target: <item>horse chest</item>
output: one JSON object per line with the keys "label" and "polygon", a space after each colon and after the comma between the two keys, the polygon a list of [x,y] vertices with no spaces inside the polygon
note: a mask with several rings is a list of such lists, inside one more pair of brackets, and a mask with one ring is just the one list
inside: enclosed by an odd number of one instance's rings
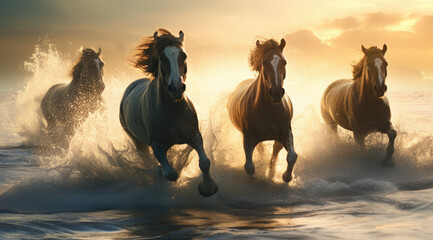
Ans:
{"label": "horse chest", "polygon": [[185,143],[191,139],[195,136],[198,130],[198,121],[196,115],[192,112],[181,112],[174,111],[170,112],[164,112],[159,115],[159,114],[152,117],[152,123],[150,127],[151,131],[152,139],[162,143],[173,144],[180,144]]}
{"label": "horse chest", "polygon": [[248,128],[243,132],[247,132],[257,136],[259,138],[264,140],[277,138],[279,136],[290,126],[290,112],[284,110],[279,108],[261,108],[248,114]]}
{"label": "horse chest", "polygon": [[390,120],[390,110],[388,105],[382,102],[379,102],[375,104],[368,105],[362,108],[359,108],[355,113],[355,119],[357,127],[358,128],[366,130],[376,130],[382,126]]}

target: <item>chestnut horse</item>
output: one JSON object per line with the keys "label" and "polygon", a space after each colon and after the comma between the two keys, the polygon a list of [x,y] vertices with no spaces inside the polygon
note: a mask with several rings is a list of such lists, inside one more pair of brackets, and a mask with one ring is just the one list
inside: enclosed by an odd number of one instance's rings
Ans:
{"label": "chestnut horse", "polygon": [[211,163],[203,148],[203,140],[198,125],[198,118],[193,104],[184,92],[186,88],[185,84],[187,69],[186,60],[187,56],[183,48],[184,33],[180,30],[178,38],[165,29],[160,29],[152,36],[147,38],[138,48],[137,58],[134,65],[148,74],[152,75],[153,79],[144,78],[135,81],[128,86],[121,101],[120,110],[120,121],[123,128],[135,144],[137,150],[145,152],[151,147],[155,156],[161,165],[163,177],[175,182],[178,178],[178,174],[168,161],[167,152],[174,144],[187,144],[197,151],[199,158],[199,166],[202,172],[203,179],[198,188],[200,194],[205,197],[215,194],[218,189],[211,177],[209,171]]}
{"label": "chestnut horse", "polygon": [[375,46],[367,49],[362,46],[363,56],[359,63],[353,66],[353,80],[348,79],[338,80],[330,84],[323,94],[321,105],[321,110],[322,116],[327,125],[336,133],[338,125],[353,132],[355,140],[365,149],[364,139],[369,134],[373,132],[379,132],[387,134],[389,139],[389,144],[386,150],[386,156],[382,163],[385,165],[393,165],[392,156],[394,152],[394,141],[397,134],[392,125],[390,120],[391,114],[388,98],[384,95],[387,90],[385,82],[387,74],[387,62],[384,56],[387,50],[386,43],[381,50]]}
{"label": "chestnut horse", "polygon": [[293,114],[293,107],[290,99],[283,87],[283,82],[286,73],[285,69],[286,61],[282,53],[286,43],[282,38],[279,45],[275,40],[271,39],[261,43],[257,39],[256,46],[252,51],[250,57],[250,64],[253,69],[259,73],[257,79],[249,79],[241,82],[230,96],[228,100],[228,110],[230,118],[235,127],[243,133],[243,143],[246,159],[244,167],[247,174],[253,175],[255,171],[255,167],[252,160],[253,152],[257,144],[266,140],[274,140],[273,149],[270,165],[270,175],[273,175],[275,162],[279,152],[284,147],[288,152],[286,160],[288,164],[287,169],[283,175],[283,179],[286,183],[291,181],[293,168],[297,158],[294,148],[291,121]]}

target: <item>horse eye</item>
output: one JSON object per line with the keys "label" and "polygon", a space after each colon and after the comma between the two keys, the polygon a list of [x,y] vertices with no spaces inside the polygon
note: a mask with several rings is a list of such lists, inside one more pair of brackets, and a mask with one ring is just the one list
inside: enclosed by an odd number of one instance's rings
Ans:
{"label": "horse eye", "polygon": [[388,66],[388,62],[386,62],[384,64],[386,68]]}
{"label": "horse eye", "polygon": [[186,53],[182,52],[181,53],[182,58],[186,60],[187,56]]}

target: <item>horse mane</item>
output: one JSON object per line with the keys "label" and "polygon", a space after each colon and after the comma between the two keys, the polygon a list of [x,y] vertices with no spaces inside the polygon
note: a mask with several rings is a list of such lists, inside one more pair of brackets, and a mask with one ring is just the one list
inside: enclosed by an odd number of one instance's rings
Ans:
{"label": "horse mane", "polygon": [[80,78],[80,74],[81,74],[84,63],[88,57],[91,57],[93,59],[98,57],[98,53],[94,50],[90,48],[85,48],[87,49],[82,50],[82,54],[77,62],[72,69],[72,73],[73,80]]}
{"label": "horse mane", "polygon": [[358,63],[352,65],[352,69],[353,79],[354,80],[361,77],[364,65],[365,59],[370,56],[378,54],[383,55],[382,52],[383,51],[376,46],[373,46],[368,49],[367,50],[367,51],[359,61]]}
{"label": "horse mane", "polygon": [[158,55],[168,46],[172,45],[176,45],[182,48],[182,42],[167,30],[162,28],[157,30],[157,39],[153,36],[146,37],[139,45],[136,49],[137,50],[136,59],[137,60],[133,61],[135,67],[143,71],[144,73],[149,74],[154,78],[158,77],[158,67],[159,62]]}
{"label": "horse mane", "polygon": [[256,71],[260,71],[262,58],[266,52],[273,49],[277,49],[279,52],[279,43],[273,39],[263,39],[262,37],[262,42],[257,46],[251,50],[249,58],[249,63],[253,70]]}

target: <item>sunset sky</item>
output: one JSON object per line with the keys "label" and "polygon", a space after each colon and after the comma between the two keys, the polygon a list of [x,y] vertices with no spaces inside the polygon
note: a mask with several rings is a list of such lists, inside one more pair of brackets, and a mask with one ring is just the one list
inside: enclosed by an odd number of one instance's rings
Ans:
{"label": "sunset sky", "polygon": [[[287,40],[285,55],[288,61],[288,75],[287,80],[295,84],[307,83],[311,85],[318,83],[328,83],[334,79],[351,77],[350,65],[361,57],[361,43],[365,46],[388,44],[388,51],[386,57],[389,63],[388,81],[394,90],[433,90],[433,0],[398,1],[382,1],[364,0],[360,1],[320,0],[288,1],[234,1],[230,0],[216,1],[191,0],[185,1],[166,0],[152,1],[116,0],[69,1],[49,0],[33,1],[29,0],[0,0],[0,90],[5,91],[22,89],[28,75],[23,66],[34,51],[35,45],[47,40],[55,45],[61,54],[76,59],[80,47],[101,47],[106,65],[106,77],[121,72],[136,76],[140,73],[131,67],[128,59],[132,59],[134,49],[141,39],[152,34],[158,28],[167,28],[177,35],[179,30],[184,30],[186,39],[185,46],[188,56],[190,71],[201,72],[196,77],[204,77],[213,74],[223,77],[245,78],[253,75],[247,64],[248,54],[258,36],[279,39],[283,37]],[[241,80],[234,80],[233,86]]]}

